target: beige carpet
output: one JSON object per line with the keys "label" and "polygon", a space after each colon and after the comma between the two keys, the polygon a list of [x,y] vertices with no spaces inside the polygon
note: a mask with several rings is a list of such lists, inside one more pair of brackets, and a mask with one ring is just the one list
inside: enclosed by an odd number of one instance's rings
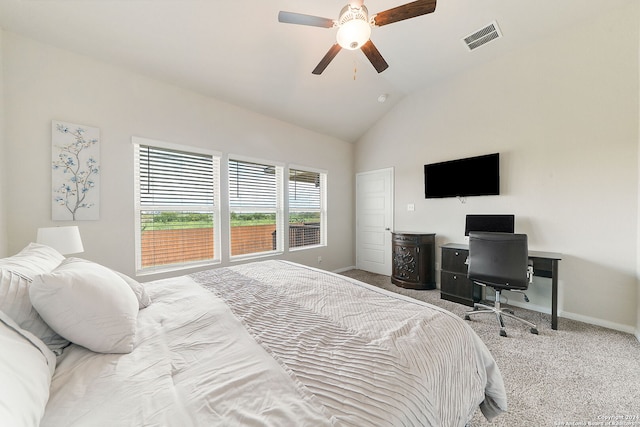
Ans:
{"label": "beige carpet", "polygon": [[[518,426],[536,427],[549,426],[640,426],[640,342],[632,335],[566,319],[560,318],[557,332],[551,329],[549,315],[539,313],[511,306],[517,315],[538,325],[539,335],[532,335],[526,326],[510,319],[505,320],[508,337],[500,337],[496,317],[491,315],[481,315],[468,322],[485,343],[495,358],[504,378],[509,401],[509,412],[490,423],[477,411],[468,427],[491,426],[513,427]],[[448,309],[462,318],[469,307],[443,300],[438,290],[422,291],[404,289],[391,284],[389,277],[357,270],[350,270],[342,274],[356,279]]]}

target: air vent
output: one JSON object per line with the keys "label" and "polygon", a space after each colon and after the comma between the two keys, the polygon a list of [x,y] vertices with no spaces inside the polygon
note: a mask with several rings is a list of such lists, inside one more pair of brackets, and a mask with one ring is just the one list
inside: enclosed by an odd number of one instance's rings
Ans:
{"label": "air vent", "polygon": [[488,25],[481,29],[463,38],[463,41],[469,50],[471,51],[485,44],[502,36],[496,20]]}

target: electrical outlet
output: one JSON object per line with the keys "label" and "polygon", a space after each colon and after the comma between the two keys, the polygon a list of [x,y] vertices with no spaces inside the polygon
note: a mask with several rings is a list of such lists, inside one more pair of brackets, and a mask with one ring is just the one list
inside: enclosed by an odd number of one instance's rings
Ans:
{"label": "electrical outlet", "polygon": [[320,264],[322,263],[322,257],[320,256],[319,255],[317,259],[319,265]]}

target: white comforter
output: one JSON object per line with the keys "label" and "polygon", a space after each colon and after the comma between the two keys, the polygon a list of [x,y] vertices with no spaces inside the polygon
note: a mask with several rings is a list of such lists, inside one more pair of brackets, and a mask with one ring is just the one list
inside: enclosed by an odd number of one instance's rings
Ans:
{"label": "white comforter", "polygon": [[69,347],[58,361],[42,426],[321,426],[326,425],[381,426],[385,425],[464,426],[480,403],[489,418],[507,408],[501,375],[485,346],[463,321],[443,310],[330,273],[280,261],[267,261],[152,282],[145,286],[154,303],[139,312],[136,346],[132,353],[121,355],[97,354],[76,345]]}

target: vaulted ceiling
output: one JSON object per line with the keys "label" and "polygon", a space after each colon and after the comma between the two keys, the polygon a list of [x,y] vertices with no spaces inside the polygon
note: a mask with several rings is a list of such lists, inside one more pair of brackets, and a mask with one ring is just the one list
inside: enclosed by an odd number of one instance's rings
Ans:
{"label": "vaulted ceiling", "polygon": [[[278,12],[282,10],[336,19],[346,0],[22,0],[0,0],[0,26],[5,30],[131,69],[138,72],[242,107],[350,142],[355,141],[406,95],[435,84],[442,79],[559,33],[580,22],[594,19],[608,10],[630,4],[633,0],[438,0],[435,13],[373,29],[371,38],[389,65],[387,70],[378,74],[361,51],[342,50],[320,76],[310,73],[335,41],[336,29],[278,23]],[[496,21],[503,36],[470,52],[461,39]],[[405,4],[403,0],[369,0],[364,2],[371,14]],[[386,95],[386,102],[379,102],[380,95]]]}

